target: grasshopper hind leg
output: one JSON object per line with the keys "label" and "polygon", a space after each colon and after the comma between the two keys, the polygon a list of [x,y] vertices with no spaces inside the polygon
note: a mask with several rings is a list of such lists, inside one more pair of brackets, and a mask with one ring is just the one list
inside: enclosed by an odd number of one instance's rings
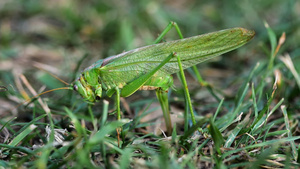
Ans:
{"label": "grasshopper hind leg", "polygon": [[[194,126],[196,123],[194,114],[193,110],[189,93],[185,78],[181,63],[180,58],[181,57],[176,55],[177,57],[178,66],[180,67],[180,72],[177,74],[180,76],[178,76],[184,88],[185,98],[185,108],[186,106],[185,113],[185,118],[184,116],[185,122],[184,131],[187,131],[188,127],[188,115],[187,117],[188,110],[190,110],[191,118]],[[183,39],[183,36],[179,27],[176,22],[171,21],[159,36],[155,41],[154,43],[156,44],[162,41],[162,40],[167,33],[173,28],[175,28],[176,31],[179,36],[180,39]],[[201,85],[202,84],[206,84],[206,82],[202,80],[202,79],[196,67],[197,66],[193,66],[193,69],[197,76],[197,78]],[[156,92],[158,99],[159,99],[162,106],[162,100],[164,100],[164,98],[161,98],[166,96],[159,95],[157,90],[157,92]],[[164,108],[162,107],[165,119],[167,125],[167,119],[165,113],[167,110],[169,113],[169,108]]]}

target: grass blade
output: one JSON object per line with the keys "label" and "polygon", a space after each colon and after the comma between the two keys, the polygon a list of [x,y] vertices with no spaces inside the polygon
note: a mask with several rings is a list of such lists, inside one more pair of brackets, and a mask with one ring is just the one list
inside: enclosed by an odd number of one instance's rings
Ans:
{"label": "grass blade", "polygon": [[[281,109],[283,113],[285,122],[286,128],[288,131],[288,137],[291,138],[292,136],[291,130],[290,129],[289,120],[286,108],[287,107],[283,105],[282,104]],[[290,142],[292,150],[292,154],[295,160],[297,160],[298,155],[299,155],[297,151],[296,145],[294,141],[292,141]]]}
{"label": "grass blade", "polygon": [[123,119],[122,120],[114,121],[108,124],[103,127],[94,135],[88,140],[88,144],[92,145],[100,143],[105,137],[106,135],[111,133],[117,129],[119,127],[120,127],[125,124],[129,122],[127,121],[129,120]]}
{"label": "grass blade", "polygon": [[216,126],[213,121],[211,117],[210,122],[210,124],[208,128],[214,142],[215,148],[218,153],[221,154],[221,149],[220,149],[223,143],[224,143],[224,139],[220,131]]}
{"label": "grass blade", "polygon": [[241,122],[231,131],[229,136],[225,143],[224,147],[228,148],[232,146],[231,145],[235,139],[236,137],[245,126],[248,125],[248,124],[250,120],[250,115],[251,115],[250,113],[248,114],[247,115],[242,122]]}
{"label": "grass blade", "polygon": [[133,153],[131,152],[133,152],[131,148],[126,148],[123,152],[122,156],[121,157],[119,165],[120,163],[120,169],[125,169],[129,168],[130,164],[131,157]]}
{"label": "grass blade", "polygon": [[296,70],[294,66],[293,62],[291,58],[287,53],[283,58],[283,56],[279,58],[281,59],[281,60],[291,72],[295,79],[299,89],[300,89],[300,78],[299,74]]}
{"label": "grass blade", "polygon": [[276,38],[276,34],[274,32],[269,26],[267,22],[264,23],[268,33],[270,42],[271,44],[271,54],[268,66],[268,70],[271,70],[273,68],[273,64],[275,57],[275,50],[277,45]]}
{"label": "grass blade", "polygon": [[28,135],[35,129],[37,128],[37,126],[33,124],[30,125],[22,132],[15,137],[9,144],[9,145],[14,146],[16,146]]}

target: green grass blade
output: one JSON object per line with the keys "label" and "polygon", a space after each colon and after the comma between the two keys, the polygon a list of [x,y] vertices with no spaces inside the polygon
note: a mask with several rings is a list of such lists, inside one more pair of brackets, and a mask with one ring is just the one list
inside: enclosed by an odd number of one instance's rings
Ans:
{"label": "green grass blade", "polygon": [[[245,89],[247,85],[251,84],[251,81],[258,71],[260,67],[260,63],[257,63],[251,70],[247,78],[240,88],[239,89],[237,93],[237,96],[242,96],[245,90],[243,89]],[[238,101],[240,100],[235,101],[237,102],[237,106],[238,105]],[[237,99],[241,98],[239,97],[235,98]]]}
{"label": "green grass blade", "polygon": [[270,146],[272,147],[265,150],[257,157],[255,161],[251,162],[249,168],[260,168],[261,165],[269,163],[267,161],[267,160],[269,157],[271,155],[277,150],[279,146],[276,144],[272,146]]}
{"label": "green grass blade", "polygon": [[215,148],[218,153],[221,154],[221,149],[220,149],[224,142],[224,139],[220,131],[214,123],[212,119],[210,119],[210,124],[208,128],[209,131],[211,135],[214,142]]}
{"label": "green grass blade", "polygon": [[268,118],[269,117],[273,114],[278,107],[283,103],[284,99],[281,99],[268,114],[264,117],[263,118],[264,113],[263,115],[261,111],[260,115],[261,113],[261,118],[258,118],[254,124],[253,122],[254,127],[253,125],[252,131],[254,131],[258,129],[264,124],[267,122]]}
{"label": "green grass blade", "polygon": [[254,119],[255,121],[258,116],[258,109],[256,100],[256,96],[254,87],[254,83],[253,82],[251,86],[252,96],[252,100],[254,109],[255,119]]}
{"label": "green grass blade", "polygon": [[[103,100],[103,108],[101,120],[100,129],[101,129],[105,126],[107,119],[108,114],[108,110],[109,102],[107,100]],[[101,149],[100,151],[105,165],[109,165],[107,155],[106,147],[103,141],[102,143],[101,141],[100,145]]]}
{"label": "green grass blade", "polygon": [[76,114],[74,114],[67,108],[65,108],[65,110],[70,118],[72,123],[74,126],[77,132],[78,136],[78,137],[82,136],[84,132],[83,130],[84,130],[82,126],[81,125],[81,124],[78,119],[75,115]]}
{"label": "green grass blade", "polygon": [[300,155],[299,157],[300,151],[300,146],[298,146],[298,152],[297,163],[300,163]]}
{"label": "green grass blade", "polygon": [[184,159],[185,160],[181,162],[180,165],[183,169],[184,167],[185,166],[190,162],[196,153],[198,153],[206,144],[207,146],[207,144],[210,140],[211,139],[207,139],[204,141],[198,146],[197,147],[195,150],[190,152]]}
{"label": "green grass blade", "polygon": [[234,112],[232,114],[228,114],[229,117],[230,115],[228,122],[229,125],[237,115],[239,112],[240,114],[240,108],[241,110],[243,100],[244,100],[249,88],[249,84],[248,82],[244,89],[241,96],[240,97]]}
{"label": "green grass blade", "polygon": [[[291,128],[290,130],[289,120],[286,108],[287,107],[283,105],[282,104],[281,109],[283,113],[285,122],[286,128],[288,131],[288,136],[289,138],[292,137]],[[290,143],[291,145],[293,158],[296,160],[297,160],[297,158],[299,155],[297,151],[296,145],[294,141],[291,141]]]}
{"label": "green grass blade", "polygon": [[238,123],[238,125],[230,132],[228,133],[230,133],[224,145],[224,147],[228,148],[232,146],[231,145],[235,139],[236,137],[240,132],[243,128],[247,126],[250,120],[250,114],[248,114],[244,119],[242,122]]}
{"label": "green grass blade", "polygon": [[194,124],[186,133],[185,131],[183,136],[181,136],[181,140],[185,141],[190,136],[195,132],[198,131],[199,127],[203,125],[204,123],[208,122],[209,119],[205,118],[200,119],[202,120],[198,120],[198,121],[195,126]]}
{"label": "green grass blade", "polygon": [[107,120],[108,110],[109,102],[105,100],[103,100],[103,108],[101,122],[101,129],[105,124],[105,123]]}
{"label": "green grass blade", "polygon": [[127,148],[124,150],[119,163],[120,167],[120,169],[125,169],[129,168],[131,159],[132,154],[133,156],[133,150],[131,148]]}
{"label": "green grass blade", "polygon": [[120,127],[125,124],[129,122],[127,121],[129,120],[123,119],[120,120],[111,122],[112,123],[107,124],[103,127],[94,135],[88,140],[88,144],[91,145],[97,144],[101,142],[105,137],[108,134],[112,133],[114,131],[119,127]]}
{"label": "green grass blade", "polygon": [[298,86],[299,90],[300,88],[300,78],[299,74],[296,70],[294,66],[293,62],[291,58],[287,53],[285,56],[280,57],[281,60],[286,66],[290,71],[294,77]]}
{"label": "green grass blade", "polygon": [[245,150],[249,150],[255,148],[263,147],[265,146],[269,146],[277,144],[280,144],[296,140],[299,140],[300,138],[300,136],[294,136],[294,137],[278,139],[269,140],[261,143],[250,145],[242,148],[238,148],[230,151],[228,151],[222,154],[222,157],[223,159],[228,156],[235,153]]}
{"label": "green grass blade", "polygon": [[18,145],[21,141],[35,129],[37,128],[37,126],[33,124],[30,125],[23,131],[14,138],[9,144],[9,145],[14,146]]}
{"label": "green grass blade", "polygon": [[39,158],[35,161],[35,167],[41,169],[45,169],[47,168],[47,164],[49,157],[49,156],[51,149],[43,148],[42,149],[41,154]]}
{"label": "green grass blade", "polygon": [[268,70],[271,70],[273,67],[275,56],[274,54],[276,49],[277,44],[276,39],[276,35],[272,29],[271,29],[267,23],[266,21],[265,23],[264,23],[268,33],[270,42],[271,44],[271,54],[268,66]]}
{"label": "green grass blade", "polygon": [[214,114],[213,119],[213,121],[215,121],[217,116],[219,113],[221,108],[224,101],[224,97],[220,102],[216,111]]}
{"label": "green grass blade", "polygon": [[2,126],[0,129],[0,131],[1,133],[3,129],[14,120],[18,117],[14,117],[9,120],[3,125]]}
{"label": "green grass blade", "polygon": [[246,85],[240,98],[239,99],[238,103],[233,113],[230,113],[226,115],[228,119],[226,121],[226,125],[220,129],[220,131],[224,131],[227,127],[236,122],[240,120],[239,119],[241,118],[237,117],[237,115],[240,111],[241,106],[242,108],[242,103],[248,91],[249,87],[249,83],[246,84],[248,85]]}
{"label": "green grass blade", "polygon": [[36,154],[36,152],[32,150],[31,150],[28,148],[20,146],[14,146],[6,144],[1,144],[0,142],[0,147],[4,148],[3,150],[2,148],[2,153],[6,151],[3,151],[6,149],[19,151],[25,154],[32,155],[30,156],[35,156]]}

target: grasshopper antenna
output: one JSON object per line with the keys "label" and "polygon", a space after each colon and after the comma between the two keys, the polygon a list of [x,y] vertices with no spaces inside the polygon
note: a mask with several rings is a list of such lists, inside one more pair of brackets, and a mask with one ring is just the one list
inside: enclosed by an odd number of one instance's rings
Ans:
{"label": "grasshopper antenna", "polygon": [[52,73],[45,70],[43,71],[45,71],[51,75],[53,77],[63,83],[67,85],[71,85],[70,84],[61,79],[57,76],[53,74]]}
{"label": "grasshopper antenna", "polygon": [[73,88],[71,87],[60,87],[62,88],[57,88],[45,91],[30,98],[16,106],[16,109],[22,105],[26,103],[29,103],[34,99],[42,95],[53,91],[62,90],[73,90]]}
{"label": "grasshopper antenna", "polygon": [[71,85],[70,84],[66,82],[54,74],[47,70],[43,68],[44,65],[40,63],[36,62],[34,64],[35,67],[41,70],[46,72],[56,79],[63,83],[67,85]]}

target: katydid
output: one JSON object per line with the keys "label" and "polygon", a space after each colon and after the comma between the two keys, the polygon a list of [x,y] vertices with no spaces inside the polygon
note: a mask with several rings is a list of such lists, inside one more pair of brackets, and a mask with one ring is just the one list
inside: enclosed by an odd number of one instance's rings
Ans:
{"label": "katydid", "polygon": [[[127,97],[139,90],[155,90],[159,101],[162,107],[167,127],[167,129],[171,127],[168,100],[166,92],[173,84],[172,74],[179,72],[184,77],[182,70],[235,49],[245,44],[254,37],[255,32],[242,28],[235,28],[227,29],[215,32],[183,39],[168,42],[158,43],[170,28],[170,25],[156,41],[157,44],[147,46],[131,50],[96,62],[89,67],[85,69],[72,85],[73,89],[79,93],[87,102],[94,102],[101,99],[104,91],[110,98],[114,93],[116,96],[116,110],[118,120],[121,119],[120,106],[120,97]],[[175,26],[180,36],[182,37],[179,28]]]}
{"label": "katydid", "polygon": [[[92,103],[101,99],[103,92],[110,97],[114,94],[116,95],[116,105],[117,119],[121,120],[120,101],[120,97],[127,97],[139,90],[155,90],[163,112],[168,133],[170,134],[172,130],[172,125],[169,111],[169,107],[167,91],[173,84],[172,74],[179,72],[184,89],[186,102],[186,106],[190,111],[193,124],[196,123],[189,94],[183,70],[193,66],[193,70],[197,70],[195,65],[235,49],[244,45],[254,37],[255,32],[242,28],[233,28],[191,37],[183,39],[180,29],[175,22],[171,22],[156,40],[155,44],[131,50],[96,62],[92,65],[84,70],[81,74],[70,87],[65,87],[49,90],[32,97],[35,98],[51,91],[66,89],[72,89],[76,91],[88,102]],[[173,26],[175,28],[181,39],[168,42],[159,43],[162,39]],[[185,113],[185,131],[187,128],[187,110]],[[0,90],[7,90],[5,87],[1,86]],[[59,78],[54,75],[53,76],[62,82]]]}

